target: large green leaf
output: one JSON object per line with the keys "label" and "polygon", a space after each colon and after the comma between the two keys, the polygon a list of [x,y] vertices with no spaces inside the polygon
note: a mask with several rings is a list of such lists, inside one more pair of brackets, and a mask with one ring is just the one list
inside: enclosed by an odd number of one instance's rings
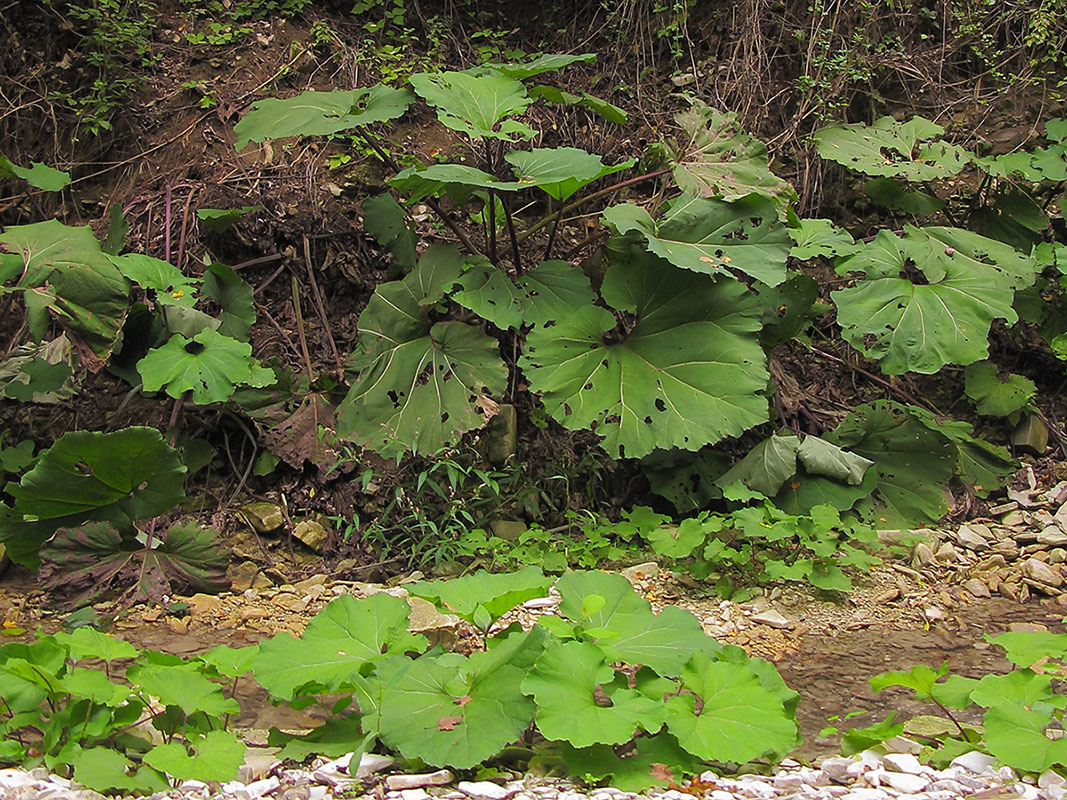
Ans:
{"label": "large green leaf", "polygon": [[973,435],[973,427],[969,422],[939,418],[924,408],[908,405],[906,409],[908,414],[919,421],[930,430],[948,439],[955,448],[957,453],[956,472],[961,481],[966,484],[979,496],[985,497],[1003,485],[1007,477],[1016,471],[1018,464],[1005,447],[994,445]]}
{"label": "large green leaf", "polygon": [[540,148],[527,151],[511,151],[504,156],[513,167],[520,184],[537,186],[554,199],[561,202],[566,201],[583,187],[605,176],[632,167],[635,162],[632,158],[614,166],[603,165],[600,157],[578,148],[562,147],[558,148]]}
{"label": "large green leaf", "polygon": [[193,668],[186,665],[170,666],[155,664],[138,664],[130,667],[126,674],[131,683],[148,695],[157,699],[161,705],[178,707],[187,716],[201,711],[212,716],[239,713],[240,707],[235,699],[223,696],[222,686],[209,680]]}
{"label": "large green leaf", "polygon": [[797,472],[797,455],[801,442],[796,435],[773,435],[752,448],[745,457],[716,481],[721,488],[739,480],[747,487],[768,497],[774,496],[786,481]]}
{"label": "large green leaf", "polygon": [[0,179],[11,177],[19,178],[24,180],[31,186],[50,192],[60,191],[70,183],[71,179],[70,174],[39,162],[32,162],[29,168],[19,166],[0,154]]}
{"label": "large green leaf", "polygon": [[406,270],[413,268],[416,263],[416,236],[408,221],[407,214],[391,195],[387,193],[364,201],[363,206],[363,217],[364,229],[377,240],[379,244],[389,252],[400,266]]}
{"label": "large green leaf", "polygon": [[1054,693],[1050,675],[1036,673],[1029,669],[1020,669],[1004,674],[985,674],[970,691],[970,700],[983,707],[988,708],[999,705],[1010,704],[1032,707],[1039,703],[1062,709],[1067,702],[1067,697]]}
{"label": "large green leaf", "polygon": [[973,363],[967,367],[965,373],[965,393],[976,405],[979,414],[998,416],[1006,416],[1025,407],[1032,399],[1037,391],[1034,383],[1025,377],[1011,373],[1001,376],[995,364],[987,361]]}
{"label": "large green leaf", "polygon": [[[537,566],[530,566],[517,572],[493,574],[483,570],[451,580],[421,581],[408,585],[408,590],[411,594],[434,602],[462,618],[483,628],[519,604],[531,599],[544,596],[553,581],[545,576]],[[476,618],[487,620],[475,622]]]}
{"label": "large green leaf", "polygon": [[461,276],[458,283],[463,288],[452,295],[452,299],[503,330],[518,329],[525,324],[542,324],[552,320],[556,320],[592,305],[595,299],[589,279],[581,269],[563,261],[545,261],[513,281],[504,271],[487,263],[475,265]]}
{"label": "large green leaf", "polygon": [[778,222],[776,210],[770,201],[760,195],[750,195],[731,203],[683,195],[669,204],[662,218],[656,223],[643,207],[631,204],[613,206],[604,210],[604,218],[621,234],[637,230],[644,238],[649,251],[677,266],[700,273],[719,275],[738,271],[751,276],[770,286],[776,286],[786,280],[786,261],[791,245],[787,229]]}
{"label": "large green leaf", "polygon": [[337,90],[328,92],[308,91],[287,99],[268,98],[254,103],[252,109],[235,125],[234,132],[236,137],[235,150],[240,151],[251,141],[260,141],[298,136],[323,136],[373,123],[394,119],[403,115],[414,98],[410,91],[394,89],[382,83],[369,89]]}
{"label": "large green leaf", "polygon": [[549,104],[583,107],[599,115],[609,122],[621,125],[628,121],[628,115],[625,110],[603,99],[581,90],[576,94],[560,90],[558,87],[546,85],[536,85],[529,88],[529,93],[532,98],[545,100]]}
{"label": "large green leaf", "polygon": [[143,755],[145,763],[168,774],[178,780],[198,779],[223,782],[235,779],[239,767],[244,763],[246,746],[233,732],[221,730],[208,731],[202,738],[193,739],[187,746],[175,741],[158,745]]}
{"label": "large green leaf", "polygon": [[[699,651],[714,653],[719,649],[718,644],[704,633],[699,620],[689,612],[675,606],[666,606],[660,614],[654,614],[648,601],[636,594],[631,583],[621,575],[601,572],[574,572],[563,575],[556,584],[562,598],[559,608],[562,615],[599,633],[586,635],[591,642],[601,648],[614,660],[651,667],[661,675],[678,675],[691,654]],[[590,613],[586,601],[595,594],[605,601],[600,608]]]}
{"label": "large green leaf", "polygon": [[842,262],[841,271],[862,271],[867,278],[851,288],[832,293],[844,338],[863,354],[879,360],[885,374],[900,374],[908,371],[931,374],[952,363],[965,365],[985,358],[988,351],[988,333],[994,319],[1001,318],[1012,324],[1018,319],[1012,306],[1013,292],[1034,282],[1035,261],[1007,245],[961,229],[906,227],[903,237],[884,230],[864,250]]}
{"label": "large green leaf", "polygon": [[119,659],[134,658],[141,652],[128,642],[116,638],[90,627],[82,627],[70,632],[60,631],[55,634],[55,640],[69,648],[71,660],[75,662],[86,659],[101,659],[108,662]]}
{"label": "large green leaf", "polygon": [[640,252],[609,269],[600,291],[609,305],[635,315],[637,322],[621,342],[612,333],[618,320],[607,310],[595,307],[535,327],[527,337],[527,348],[519,363],[550,414],[568,429],[594,428],[604,439],[601,445],[614,456],[639,457],[657,448],[677,447],[691,451],[764,422],[768,417],[767,402],[759,393],[767,386],[766,357],[757,339],[760,326],[758,301],[737,282],[713,279],[671,266]]}
{"label": "large green leaf", "polygon": [[671,784],[678,783],[684,775],[694,775],[706,770],[706,763],[682,748],[674,737],[664,731],[653,737],[642,737],[637,739],[635,752],[623,758],[616,754],[614,748],[606,745],[596,745],[586,748],[576,749],[564,746],[563,757],[570,775],[596,784],[610,775],[612,787],[626,792],[641,793],[655,787],[664,788]]}
{"label": "large green leaf", "polygon": [[174,305],[192,307],[197,299],[197,285],[201,282],[197,279],[185,276],[178,268],[167,262],[147,255],[132,253],[120,256],[112,256],[111,261],[128,280],[154,292],[156,302],[162,305]]}
{"label": "large green leaf", "polygon": [[837,227],[830,219],[806,218],[797,218],[787,230],[794,244],[789,253],[791,257],[801,260],[809,260],[819,256],[825,257],[850,255],[861,248],[848,231]]}
{"label": "large green leaf", "polygon": [[770,172],[766,145],[742,130],[737,113],[721,113],[699,100],[690,99],[691,108],[676,115],[675,119],[687,137],[672,159],[673,174],[681,190],[693,196],[718,198],[728,202],[755,193],[771,198],[779,205],[789,203],[797,197],[793,186]]}
{"label": "large green leaf", "polygon": [[136,365],[142,379],[142,390],[152,393],[165,386],[168,395],[177,398],[191,390],[193,403],[204,405],[228,400],[240,384],[263,387],[273,384],[276,379],[273,370],[261,366],[257,360],[251,357],[252,346],[210,329],[204,329],[190,340],[180,334],[174,334],[163,347],[151,349]]}
{"label": "large green leaf", "polygon": [[183,478],[185,471],[176,451],[164,442],[162,434],[153,428],[131,427],[108,433],[74,431],[66,433],[41,455],[36,465],[22,477],[19,484],[9,483],[5,489],[15,500],[15,509],[28,520],[58,519],[83,514],[87,517],[110,520],[120,527],[129,526],[132,520],[148,518],[167,512],[184,499]]}
{"label": "large green leaf", "polygon": [[682,684],[692,693],[669,698],[667,702],[667,727],[687,751],[705,760],[744,762],[766,755],[781,755],[788,752],[795,746],[797,734],[796,725],[776,694],[762,686],[756,674],[744,665],[713,660],[705,653],[696,653],[682,671]]}
{"label": "large green leaf", "polygon": [[410,608],[404,600],[380,592],[359,601],[347,594],[334,600],[313,618],[299,640],[283,633],[262,642],[253,669],[256,680],[277,699],[292,699],[299,688],[309,683],[321,684],[331,691],[350,684],[354,676],[366,665],[380,660],[386,654],[425,650],[427,643],[424,637],[407,633]]}
{"label": "large green leaf", "polygon": [[144,795],[153,792],[165,792],[171,787],[164,776],[149,766],[143,766],[138,769],[122,753],[107,747],[93,747],[83,748],[75,743],[71,749],[69,758],[74,770],[73,777],[79,784],[100,792],[116,790]]}
{"label": "large green leaf", "polygon": [[508,375],[495,341],[471,325],[455,321],[431,323],[427,310],[455,286],[466,265],[456,249],[437,245],[426,252],[415,269],[402,280],[379,285],[359,319],[359,348],[347,362],[355,376],[348,394],[338,409],[338,434],[382,452],[409,449],[420,452],[433,452],[467,432],[486,424],[477,404],[479,397],[503,393]]}
{"label": "large green leaf", "polygon": [[476,766],[517,739],[529,725],[534,715],[534,702],[519,690],[525,669],[501,660],[493,651],[473,653],[468,657],[453,653],[419,659],[384,693],[380,715],[380,735],[383,742],[410,758],[419,758],[431,764],[465,769]]}
{"label": "large green leaf", "polygon": [[128,596],[137,599],[147,598],[156,601],[177,591],[217,592],[229,585],[226,575],[229,554],[219,546],[217,534],[192,522],[178,524],[156,534],[151,547],[139,546],[122,536],[107,522],[91,522],[75,527],[61,527],[41,549],[40,583],[53,595],[77,604],[95,600],[114,588],[128,588]]}
{"label": "large green leaf", "polygon": [[[0,249],[13,254],[7,261],[16,268],[10,275],[17,276],[16,289],[23,289],[31,333],[38,339],[43,337],[49,311],[68,333],[85,342],[96,356],[106,359],[115,343],[128,307],[129,284],[105,253],[89,227],[68,227],[54,219],[28,225],[7,227],[0,236]],[[100,363],[89,365],[99,369]]]}
{"label": "large green leaf", "polygon": [[947,485],[957,461],[957,450],[946,437],[932,430],[894,403],[880,401],[860,406],[831,433],[826,436],[827,440],[874,462],[877,469],[879,504],[869,506],[867,511],[879,527],[910,527],[919,522],[934,522],[947,512]]}
{"label": "large green leaf", "polygon": [[1019,705],[1007,704],[995,706],[987,711],[983,720],[985,746],[991,754],[1011,766],[1034,773],[1041,772],[1056,764],[1067,764],[1067,739],[1050,739],[1045,733],[1045,728],[1051,721],[1051,715],[1047,708],[1042,710],[1025,708]]}
{"label": "large green leaf", "polygon": [[[242,342],[248,342],[251,326],[256,320],[256,313],[252,287],[238,275],[232,267],[216,262],[208,265],[203,273],[202,298],[215,300],[221,308],[217,326],[211,327],[219,333]],[[172,332],[180,332],[172,327]]]}
{"label": "large green leaf", "polygon": [[[582,642],[561,642],[553,639],[547,645],[531,671],[522,682],[522,691],[533,696],[537,706],[537,728],[546,739],[566,741],[576,747],[585,747],[595,744],[620,744],[630,741],[639,728],[655,734],[665,722],[665,709],[662,703],[643,695],[635,689],[619,688],[616,671],[605,659],[603,651],[597,646]],[[611,704],[598,703],[597,689],[607,694]]]}
{"label": "large green leaf", "polygon": [[582,54],[543,54],[529,61],[524,62],[488,63],[483,65],[478,69],[491,69],[518,80],[522,80],[549,72],[557,71],[574,63],[593,63],[596,59],[596,54],[592,53]]}
{"label": "large green leaf", "polygon": [[890,116],[884,116],[869,126],[860,123],[829,126],[817,131],[813,136],[819,155],[871,176],[901,177],[913,181],[926,181],[956,175],[971,159],[971,155],[956,145],[933,140],[945,131],[938,125],[916,115],[903,124]]}
{"label": "large green leaf", "polygon": [[410,167],[402,171],[387,182],[400,192],[408,202],[416,202],[427,196],[436,194],[447,188],[451,190],[460,189],[470,190],[475,188],[492,189],[496,191],[516,191],[524,187],[521,183],[514,181],[503,181],[487,172],[464,164],[443,163],[420,167]]}
{"label": "large green leaf", "polygon": [[1006,659],[1017,667],[1030,668],[1043,659],[1051,658],[1062,662],[1067,656],[1067,634],[1030,631],[1012,631],[995,636],[986,635],[986,640],[1004,649]]}
{"label": "large green leaf", "polygon": [[530,126],[516,120],[506,118],[523,112],[531,101],[524,86],[519,81],[497,72],[477,76],[469,72],[442,72],[438,73],[419,73],[411,76],[410,81],[416,93],[437,110],[438,118],[445,126],[465,134],[473,139],[494,138],[512,141],[532,138],[535,132]]}

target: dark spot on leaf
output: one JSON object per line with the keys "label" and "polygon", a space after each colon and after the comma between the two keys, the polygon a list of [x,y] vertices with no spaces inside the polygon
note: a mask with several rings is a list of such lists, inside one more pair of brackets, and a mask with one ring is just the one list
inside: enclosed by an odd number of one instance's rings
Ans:
{"label": "dark spot on leaf", "polygon": [[655,403],[656,408],[661,412],[665,411],[667,407],[663,399],[661,398],[656,398]]}

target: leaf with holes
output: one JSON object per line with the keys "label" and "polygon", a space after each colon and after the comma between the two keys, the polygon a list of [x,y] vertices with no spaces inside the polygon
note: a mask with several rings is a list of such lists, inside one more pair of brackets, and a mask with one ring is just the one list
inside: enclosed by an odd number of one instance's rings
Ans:
{"label": "leaf with holes", "polygon": [[474,264],[458,281],[462,289],[452,294],[452,299],[503,330],[518,329],[525,324],[541,324],[564,317],[579,309],[591,306],[595,300],[589,279],[581,269],[563,261],[545,261],[513,281],[505,272],[487,263]]}
{"label": "leaf with holes", "polygon": [[973,426],[965,421],[943,419],[920,407],[910,405],[905,407],[908,414],[929,429],[943,436],[951,442],[957,453],[956,475],[979,496],[984,497],[1004,485],[1006,478],[1015,472],[1019,465],[1005,447],[995,445],[974,436]]}
{"label": "leaf with holes", "polygon": [[[232,267],[218,262],[207,265],[203,275],[202,298],[216,301],[221,309],[218,319],[218,324],[212,327],[220,334],[234,338],[242,342],[248,342],[252,324],[257,320],[252,287],[238,275]],[[182,332],[173,329],[172,332]]]}
{"label": "leaf with holes", "polygon": [[390,194],[383,194],[363,202],[363,217],[364,229],[384,248],[392,255],[397,264],[406,270],[413,268],[416,263],[416,236],[405,211]]}
{"label": "leaf with holes", "polygon": [[1034,383],[1025,377],[1010,373],[1002,377],[995,365],[987,361],[973,363],[967,367],[965,373],[965,393],[976,405],[979,414],[998,416],[1006,416],[1023,408],[1033,399],[1036,389]]}
{"label": "leaf with holes", "polygon": [[11,253],[3,262],[11,267],[3,273],[18,278],[13,289],[23,291],[31,334],[38,340],[45,335],[49,313],[76,340],[85,342],[99,360],[82,359],[94,371],[100,368],[114,346],[128,307],[129,284],[105,253],[89,227],[67,227],[54,219],[27,225],[7,227],[0,236],[0,251]]}
{"label": "leaf with holes", "polygon": [[518,141],[532,138],[535,132],[530,126],[517,120],[506,118],[522,113],[531,101],[522,83],[499,72],[477,75],[467,72],[414,73],[409,81],[417,94],[436,109],[439,121],[449,128],[465,134],[473,139],[492,138],[508,141]]}
{"label": "leaf with holes", "polygon": [[691,108],[676,115],[675,120],[683,130],[685,138],[671,159],[674,177],[682,191],[691,195],[731,201],[755,193],[771,198],[777,205],[785,205],[797,198],[793,186],[770,172],[766,145],[743,130],[736,113],[722,113],[698,100],[690,99]]}
{"label": "leaf with holes", "polygon": [[251,345],[206,328],[190,340],[177,333],[162,347],[152,349],[136,366],[142,378],[144,391],[151,393],[165,387],[168,395],[177,398],[191,390],[193,403],[204,405],[228,400],[240,384],[263,388],[270,385],[276,380],[273,371],[260,365],[257,359],[251,357]]}
{"label": "leaf with holes", "polygon": [[634,230],[643,237],[649,251],[678,267],[714,276],[739,272],[749,275],[770,286],[776,286],[786,280],[786,261],[791,244],[787,229],[779,223],[773,204],[763,196],[750,195],[731,203],[683,195],[670,203],[662,218],[657,223],[642,206],[628,204],[609,207],[604,212],[604,218],[622,235]]}
{"label": "leaf with holes", "polygon": [[145,255],[132,253],[120,256],[112,256],[111,261],[127,279],[147,290],[152,290],[155,299],[159,304],[192,307],[197,299],[199,279],[187,277],[178,268],[167,262]]}
{"label": "leaf with holes", "polygon": [[800,445],[800,439],[794,435],[773,435],[758,444],[739,462],[715,482],[721,487],[728,486],[736,481],[740,481],[747,487],[768,497],[774,496],[786,481],[797,472],[797,455]]}
{"label": "leaf with holes", "polygon": [[350,595],[344,595],[334,600],[313,618],[298,640],[284,633],[262,642],[253,667],[255,678],[276,699],[291,700],[301,687],[310,683],[321,684],[330,692],[352,684],[353,677],[365,666],[377,662],[390,653],[421,652],[427,648],[425,637],[408,633],[409,605],[403,600],[381,592],[358,601]]}
{"label": "leaf with holes", "polygon": [[973,158],[967,151],[955,145],[935,140],[945,131],[940,126],[916,115],[904,124],[887,115],[869,126],[861,123],[827,126],[816,132],[813,137],[820,156],[871,176],[899,177],[912,181],[924,181],[950,177],[960,172]]}
{"label": "leaf with holes", "polygon": [[862,272],[867,276],[853,287],[831,293],[845,340],[865,355],[880,361],[883,372],[894,375],[909,372],[933,374],[947,364],[969,364],[987,357],[989,329],[994,319],[1003,319],[1012,325],[1018,318],[1011,304],[1015,291],[1034,282],[1035,260],[1005,244],[962,229],[906,227],[902,237],[884,229],[863,250],[843,262],[838,270]]}
{"label": "leaf with holes", "polygon": [[809,260],[816,257],[828,257],[850,255],[860,249],[849,232],[836,226],[832,221],[827,219],[800,218],[791,223],[787,231],[793,242],[789,255],[800,260]]}
{"label": "leaf with holes", "polygon": [[696,653],[681,674],[683,686],[691,692],[667,699],[667,726],[682,747],[694,755],[705,760],[744,762],[767,755],[780,756],[790,751],[796,745],[797,731],[795,723],[776,694],[762,686],[758,676],[743,664],[714,661],[706,653]]}
{"label": "leaf with holes", "polygon": [[349,358],[348,367],[356,374],[348,394],[338,409],[338,434],[383,453],[405,449],[431,453],[487,422],[478,405],[478,398],[493,394],[500,396],[506,387],[507,371],[500,359],[498,343],[474,326],[455,321],[431,323],[427,310],[452,289],[467,266],[456,248],[437,246],[427,251],[405,279],[379,285],[359,319],[359,349]]}
{"label": "leaf with holes", "polygon": [[866,502],[864,509],[866,516],[880,528],[909,527],[919,522],[935,522],[948,511],[946,487],[957,461],[957,450],[946,437],[929,428],[895,403],[880,401],[858,407],[825,439],[874,462],[877,472],[878,503]]}
{"label": "leaf with holes", "polygon": [[612,787],[625,792],[641,793],[653,788],[664,788],[677,784],[684,775],[695,775],[707,769],[705,762],[683,749],[674,737],[667,733],[662,732],[653,737],[642,737],[637,739],[634,753],[623,758],[616,754],[614,748],[602,744],[580,749],[567,746],[563,747],[563,758],[571,775],[595,784],[610,776]]}
{"label": "leaf with holes", "polygon": [[639,457],[657,448],[677,447],[693,451],[766,421],[768,415],[767,402],[760,394],[767,384],[766,358],[758,340],[760,310],[756,299],[736,281],[719,281],[679,269],[640,252],[608,269],[601,291],[606,303],[638,320],[632,329],[616,336],[617,317],[605,309],[596,307],[535,326],[527,338],[527,348],[519,364],[550,414],[568,429],[594,428],[603,438],[602,447],[614,456]]}
{"label": "leaf with holes", "polygon": [[[620,744],[630,741],[638,730],[656,733],[665,721],[664,704],[626,687],[625,679],[606,661],[604,652],[597,646],[583,642],[562,642],[553,640],[548,643],[532,669],[522,682],[523,693],[532,695],[537,706],[536,727],[546,739],[567,742],[576,747],[586,747],[596,744]],[[598,692],[603,694],[607,700],[598,699]]]}
{"label": "leaf with holes", "polygon": [[157,534],[150,547],[144,547],[124,537],[107,522],[89,522],[74,528],[61,527],[41,549],[40,579],[44,588],[55,597],[75,604],[93,601],[114,589],[126,589],[129,597],[157,601],[178,591],[215,593],[227,587],[226,569],[229,556],[221,547],[216,533],[191,522],[177,524]]}
{"label": "leaf with holes", "polygon": [[324,136],[377,122],[392,120],[403,115],[415,97],[407,90],[397,90],[381,83],[369,89],[339,90],[326,92],[308,91],[287,99],[268,98],[254,103],[252,109],[235,125],[234,132],[236,137],[235,150],[240,151],[251,141],[257,142],[299,136]]}
{"label": "leaf with holes", "polygon": [[539,148],[527,151],[511,151],[505,155],[506,160],[512,165],[520,184],[537,186],[558,202],[566,201],[583,187],[603,177],[632,167],[636,161],[629,159],[613,166],[604,165],[599,157],[579,148],[562,147],[558,148]]}

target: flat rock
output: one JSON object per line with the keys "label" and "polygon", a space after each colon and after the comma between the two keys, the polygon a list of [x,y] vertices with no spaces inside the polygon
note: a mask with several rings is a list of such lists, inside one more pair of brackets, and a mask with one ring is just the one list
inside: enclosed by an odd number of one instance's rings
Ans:
{"label": "flat rock", "polygon": [[[956,539],[958,543],[974,551],[988,549],[990,545],[990,537],[984,536],[977,526],[971,526],[965,525],[960,527],[956,534]],[[984,530],[988,531],[988,527]]]}
{"label": "flat rock", "polygon": [[253,502],[242,507],[242,511],[249,524],[259,533],[270,533],[280,530],[285,524],[285,517],[282,508],[275,504],[267,502]]}
{"label": "flat rock", "polygon": [[1051,547],[1059,547],[1067,545],[1067,534],[1057,526],[1050,526],[1045,528],[1037,534],[1037,543]]}
{"label": "flat rock", "polygon": [[292,535],[310,549],[316,552],[321,552],[325,543],[329,536],[329,533],[322,524],[314,520],[302,520],[293,527]]}
{"label": "flat rock", "polygon": [[446,785],[452,782],[453,775],[447,768],[431,773],[396,775],[388,776],[385,780],[386,789],[397,790],[417,788],[428,786],[435,786]]}
{"label": "flat rock", "polygon": [[991,770],[998,760],[992,756],[976,751],[971,751],[957,757],[951,762],[951,766],[956,767],[960,767],[974,774],[981,774],[987,770]]}
{"label": "flat rock", "polygon": [[922,775],[926,770],[916,756],[910,753],[889,753],[883,757],[882,763],[886,770],[914,775]]}
{"label": "flat rock", "polygon": [[991,594],[989,587],[981,580],[977,578],[973,578],[963,583],[963,588],[974,597],[989,598]]}
{"label": "flat rock", "polygon": [[508,789],[490,781],[460,781],[457,785],[457,789],[469,797],[487,800],[504,800],[512,794]]}
{"label": "flat rock", "polygon": [[779,629],[788,629],[792,627],[793,623],[775,609],[772,608],[754,615],[749,618],[752,622],[765,625]]}
{"label": "flat rock", "polygon": [[1038,583],[1053,587],[1060,587],[1063,583],[1063,577],[1059,570],[1035,558],[1031,558],[1023,562],[1021,566],[1022,571],[1025,576],[1030,578]]}

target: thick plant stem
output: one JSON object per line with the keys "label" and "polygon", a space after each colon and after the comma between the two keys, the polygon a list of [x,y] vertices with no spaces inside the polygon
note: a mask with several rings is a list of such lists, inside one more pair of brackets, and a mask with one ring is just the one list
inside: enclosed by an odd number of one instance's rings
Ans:
{"label": "thick plant stem", "polygon": [[502,198],[502,203],[505,215],[505,219],[513,252],[514,268],[517,275],[521,275],[523,272],[519,247],[513,220],[513,216],[510,201],[504,201]]}
{"label": "thick plant stem", "polygon": [[[560,216],[573,210],[590,201],[612,193],[620,189],[669,173],[669,167],[620,182],[606,188],[585,196],[567,205],[560,212]],[[523,232],[518,238],[520,244],[533,234],[552,222],[553,214],[545,217]]]}
{"label": "thick plant stem", "polygon": [[[449,228],[465,248],[472,253],[479,252],[467,236],[444,211],[435,198],[427,197],[422,200]],[[401,172],[401,166],[385,152],[371,137],[366,131],[359,130],[352,132],[359,135],[363,140],[378,156],[382,162],[395,172]]]}
{"label": "thick plant stem", "polygon": [[551,229],[542,260],[549,259],[562,218],[564,208],[561,201],[555,215],[553,224]]}

